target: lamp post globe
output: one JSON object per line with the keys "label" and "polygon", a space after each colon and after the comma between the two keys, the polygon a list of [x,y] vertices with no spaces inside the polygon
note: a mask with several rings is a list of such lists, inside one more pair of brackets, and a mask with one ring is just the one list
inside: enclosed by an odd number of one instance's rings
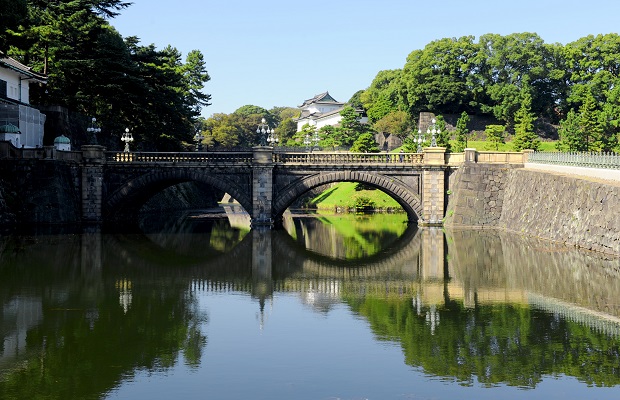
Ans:
{"label": "lamp post globe", "polygon": [[92,116],[91,123],[87,129],[87,131],[89,134],[89,140],[90,144],[95,145],[97,144],[97,140],[96,135],[101,132],[101,129],[96,122],[96,118]]}
{"label": "lamp post globe", "polygon": [[267,146],[268,136],[275,132],[274,131],[274,130],[270,128],[268,124],[267,123],[265,118],[262,118],[260,123],[257,128],[256,133],[259,134],[260,146]]}
{"label": "lamp post globe", "polygon": [[121,138],[121,142],[122,141],[125,143],[124,152],[130,152],[129,144],[131,141],[132,143],[134,139],[129,129],[130,128],[126,128]]}

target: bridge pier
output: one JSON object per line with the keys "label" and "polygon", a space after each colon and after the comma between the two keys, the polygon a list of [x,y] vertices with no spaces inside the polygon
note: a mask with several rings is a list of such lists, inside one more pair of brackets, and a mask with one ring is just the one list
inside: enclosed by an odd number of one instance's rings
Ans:
{"label": "bridge pier", "polygon": [[443,225],[444,212],[445,206],[444,196],[445,192],[445,154],[446,148],[442,147],[432,147],[424,149],[424,159],[425,167],[422,176],[422,198],[423,212],[422,219],[418,221],[418,226],[439,226]]}
{"label": "bridge pier", "polygon": [[264,146],[253,147],[252,176],[252,200],[253,206],[251,214],[251,227],[272,227],[274,223],[272,216],[273,188],[273,170],[274,166],[273,159],[273,148]]}
{"label": "bridge pier", "polygon": [[97,223],[102,222],[103,181],[105,158],[105,147],[96,145],[86,145],[81,147],[83,164],[81,178],[82,212],[82,220],[87,223]]}

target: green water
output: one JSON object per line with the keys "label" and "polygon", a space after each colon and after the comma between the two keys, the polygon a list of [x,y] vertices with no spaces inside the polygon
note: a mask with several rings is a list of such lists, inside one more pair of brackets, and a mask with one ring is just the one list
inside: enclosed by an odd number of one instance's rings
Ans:
{"label": "green water", "polygon": [[0,237],[0,399],[458,399],[465,398],[488,399],[618,399],[620,395],[620,260],[493,231],[447,231],[407,227],[404,215],[304,215],[288,218],[285,231],[252,231],[224,217],[198,213],[170,223],[149,225],[143,232],[121,234],[36,232]]}

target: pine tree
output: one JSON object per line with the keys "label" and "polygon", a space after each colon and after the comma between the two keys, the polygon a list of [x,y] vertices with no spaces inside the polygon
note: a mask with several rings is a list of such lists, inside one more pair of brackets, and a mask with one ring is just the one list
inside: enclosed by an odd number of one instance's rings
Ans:
{"label": "pine tree", "polygon": [[520,151],[526,149],[538,150],[540,146],[540,140],[534,131],[534,127],[533,124],[536,118],[531,111],[531,107],[532,99],[529,87],[526,83],[521,90],[521,103],[520,107],[515,114],[515,135],[513,141],[513,147],[515,151]]}
{"label": "pine tree", "polygon": [[456,142],[454,148],[454,152],[463,152],[467,145],[467,136],[469,132],[467,128],[470,118],[467,112],[463,111],[461,115],[457,121],[456,128]]}
{"label": "pine tree", "polygon": [[585,138],[581,131],[579,121],[579,117],[575,111],[572,108],[567,114],[565,119],[560,122],[559,134],[560,140],[556,143],[556,148],[560,151],[570,152],[581,151],[586,148]]}

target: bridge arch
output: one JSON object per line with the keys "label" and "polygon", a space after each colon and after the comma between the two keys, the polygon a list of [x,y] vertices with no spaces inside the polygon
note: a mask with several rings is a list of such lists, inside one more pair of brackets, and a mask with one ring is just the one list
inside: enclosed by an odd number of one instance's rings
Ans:
{"label": "bridge arch", "polygon": [[281,221],[282,215],[291,204],[305,193],[312,189],[326,184],[338,182],[360,182],[379,189],[385,192],[397,201],[407,213],[411,221],[417,221],[423,219],[423,208],[420,197],[401,181],[393,177],[381,174],[359,171],[342,170],[342,171],[321,172],[307,176],[293,183],[278,193],[274,193],[273,209],[274,221]]}
{"label": "bridge arch", "polygon": [[115,190],[103,198],[103,213],[105,221],[117,221],[135,217],[144,203],[154,195],[171,186],[186,182],[196,182],[206,184],[229,194],[238,201],[241,206],[247,211],[252,209],[252,202],[247,189],[243,189],[239,184],[221,175],[213,174],[209,170],[192,168],[173,168],[149,172],[128,180]]}

